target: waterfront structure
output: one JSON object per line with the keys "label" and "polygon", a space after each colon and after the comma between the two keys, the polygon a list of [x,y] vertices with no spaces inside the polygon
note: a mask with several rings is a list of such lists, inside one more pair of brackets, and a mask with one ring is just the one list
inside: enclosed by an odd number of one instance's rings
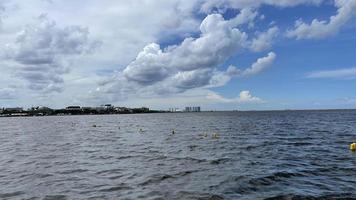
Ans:
{"label": "waterfront structure", "polygon": [[180,112],[182,111],[178,108],[169,108],[169,112]]}
{"label": "waterfront structure", "polygon": [[69,106],[65,108],[67,109],[65,110],[70,111],[81,111],[81,107],[79,106]]}
{"label": "waterfront structure", "polygon": [[23,112],[23,108],[19,107],[14,107],[16,108],[6,108],[5,107],[4,112],[9,112],[22,113]]}
{"label": "waterfront structure", "polygon": [[201,110],[200,106],[195,106],[197,107],[187,107],[185,108],[185,112],[201,112]]}

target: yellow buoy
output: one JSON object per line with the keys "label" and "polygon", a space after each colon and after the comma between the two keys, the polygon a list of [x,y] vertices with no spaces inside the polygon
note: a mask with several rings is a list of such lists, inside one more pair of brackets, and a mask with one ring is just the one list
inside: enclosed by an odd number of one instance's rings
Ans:
{"label": "yellow buoy", "polygon": [[350,150],[352,151],[356,151],[356,142],[355,142],[351,144],[350,145]]}

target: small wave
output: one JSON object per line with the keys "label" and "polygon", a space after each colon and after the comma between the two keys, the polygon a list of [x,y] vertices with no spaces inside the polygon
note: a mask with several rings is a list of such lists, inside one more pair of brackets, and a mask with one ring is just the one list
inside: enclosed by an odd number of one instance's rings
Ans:
{"label": "small wave", "polygon": [[356,169],[351,167],[347,168],[348,167],[338,167],[334,166],[332,167],[318,167],[313,169],[303,170],[300,172],[307,174],[317,176],[324,175],[322,174],[339,173],[343,172],[346,173],[354,174],[356,173]]}
{"label": "small wave", "polygon": [[298,176],[304,176],[304,175],[299,173],[281,172],[277,172],[273,174],[268,176],[262,177],[257,178],[249,180],[249,184],[257,186],[270,185],[274,183],[275,182],[280,181],[283,179],[285,179]]}
{"label": "small wave", "polygon": [[8,198],[18,196],[24,194],[24,192],[20,191],[15,191],[17,192],[2,193],[0,193],[0,198]]}
{"label": "small wave", "polygon": [[65,195],[47,195],[42,199],[45,200],[66,200],[67,198],[67,196]]}
{"label": "small wave", "polygon": [[219,159],[210,160],[209,163],[212,164],[216,165],[225,163],[231,160],[230,158],[217,158]]}
{"label": "small wave", "polygon": [[199,200],[223,200],[225,199],[221,196],[216,194],[207,193],[191,192],[184,191],[180,191],[171,199],[182,199]]}
{"label": "small wave", "polygon": [[107,170],[104,170],[96,172],[96,174],[100,175],[103,174],[113,174],[122,173],[123,170],[121,169],[111,169]]}
{"label": "small wave", "polygon": [[271,175],[254,178],[249,178],[249,176],[240,176],[230,177],[226,180],[223,181],[218,185],[211,187],[213,190],[213,188],[222,187],[227,188],[226,192],[230,192],[242,194],[245,194],[258,191],[264,187],[268,187],[276,183],[277,182],[283,181],[290,178],[299,176],[303,176],[305,175],[299,173],[283,172],[276,172]]}
{"label": "small wave", "polygon": [[189,161],[193,162],[198,163],[206,162],[207,161],[206,159],[202,159],[190,157],[171,157],[171,160],[182,160]]}
{"label": "small wave", "polygon": [[125,176],[123,175],[118,175],[116,176],[112,176],[108,177],[108,179],[113,180],[119,179]]}
{"label": "small wave", "polygon": [[265,200],[356,200],[356,196],[352,194],[333,194],[321,196],[309,196],[299,195],[290,194],[286,195],[280,195],[273,197],[266,198]]}
{"label": "small wave", "polygon": [[81,173],[89,171],[85,169],[75,169],[73,170],[68,170],[60,172],[58,173],[60,174],[64,174],[62,175],[67,174]]}
{"label": "small wave", "polygon": [[98,190],[101,192],[113,192],[117,191],[126,190],[133,189],[125,184],[119,184],[121,185],[106,188]]}
{"label": "small wave", "polygon": [[35,175],[39,178],[45,178],[53,176],[52,174],[37,174]]}
{"label": "small wave", "polygon": [[157,174],[152,176],[145,181],[140,184],[141,186],[145,186],[151,184],[158,183],[167,179],[179,178],[185,176],[186,176],[198,171],[199,170],[191,171],[187,170],[189,171],[184,171],[173,174]]}
{"label": "small wave", "polygon": [[288,142],[290,143],[286,143],[286,145],[297,146],[305,146],[314,145],[314,143],[308,142]]}
{"label": "small wave", "polygon": [[321,133],[326,133],[330,134],[333,132],[326,130],[325,130],[314,129],[310,130],[310,132]]}
{"label": "small wave", "polygon": [[196,170],[194,171],[185,171],[174,174],[174,177],[181,177],[192,174],[193,173],[198,171],[200,170]]}
{"label": "small wave", "polygon": [[158,183],[162,181],[167,179],[174,178],[172,175],[164,174],[158,174],[154,175],[149,178],[145,181],[139,184],[141,186],[146,186],[146,185]]}

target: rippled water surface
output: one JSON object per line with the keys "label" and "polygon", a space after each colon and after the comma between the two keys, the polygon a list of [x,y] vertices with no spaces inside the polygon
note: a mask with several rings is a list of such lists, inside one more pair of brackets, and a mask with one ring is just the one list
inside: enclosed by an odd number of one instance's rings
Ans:
{"label": "rippled water surface", "polygon": [[[0,118],[0,199],[264,199],[268,198],[275,199],[338,199],[342,197],[356,200],[356,153],[351,152],[348,147],[351,142],[356,140],[356,111],[286,111],[282,112],[231,112],[119,115],[93,116],[64,116],[17,118]],[[219,138],[212,138],[212,133],[217,133]]]}

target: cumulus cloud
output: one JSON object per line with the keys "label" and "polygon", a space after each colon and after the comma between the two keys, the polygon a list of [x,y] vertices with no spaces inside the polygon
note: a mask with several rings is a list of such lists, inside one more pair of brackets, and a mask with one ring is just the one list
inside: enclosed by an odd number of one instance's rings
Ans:
{"label": "cumulus cloud", "polygon": [[89,53],[99,45],[99,42],[89,40],[89,32],[87,28],[76,26],[69,26],[62,28],[57,26],[55,22],[48,20],[44,14],[37,18],[35,23],[27,25],[23,30],[19,32],[14,43],[8,44],[3,53],[4,58],[12,62],[17,69],[17,75],[27,80],[29,89],[48,92],[57,91],[61,91],[63,80],[61,76],[69,71],[68,64],[69,66],[68,59],[76,55],[80,55],[85,53]]}
{"label": "cumulus cloud", "polygon": [[287,32],[287,36],[290,37],[300,39],[317,39],[324,38],[329,36],[334,35],[340,31],[341,27],[347,23],[355,14],[356,6],[356,1],[352,0],[335,0],[335,5],[338,9],[336,15],[330,17],[329,21],[315,19],[309,24],[305,23],[300,19],[295,22],[295,28]]}
{"label": "cumulus cloud", "polygon": [[252,50],[257,52],[265,50],[271,48],[273,40],[278,34],[279,30],[278,27],[274,26],[274,27],[269,28],[266,32],[258,33],[257,38],[253,39],[251,46],[251,48]]}
{"label": "cumulus cloud", "polygon": [[[138,55],[134,61],[127,66],[123,72],[125,78],[130,81],[134,81],[140,84],[153,84],[166,78],[170,74],[174,75],[180,71],[184,72],[198,70],[214,69],[218,65],[226,61],[230,56],[234,54],[239,50],[243,49],[247,41],[247,35],[233,26],[240,22],[235,22],[235,19],[240,16],[230,20],[226,20],[219,14],[213,14],[207,16],[200,25],[201,36],[195,39],[190,37],[185,39],[180,45],[174,45],[162,50],[158,44],[151,44],[146,46]],[[194,74],[198,75],[198,73],[188,72],[192,75]],[[178,75],[178,77],[188,77],[186,76],[182,76]]]}
{"label": "cumulus cloud", "polygon": [[270,66],[274,61],[276,57],[276,54],[274,52],[270,52],[266,57],[260,58],[249,68],[243,71],[242,75],[245,76],[255,75],[255,74],[259,73],[265,69],[266,68]]}
{"label": "cumulus cloud", "polygon": [[231,8],[239,9],[246,8],[257,8],[264,4],[269,5],[281,7],[289,7],[298,5],[303,4],[309,4],[316,5],[320,4],[323,0],[211,0],[209,1],[205,1],[201,7],[201,11],[208,13],[215,9],[224,10]]}
{"label": "cumulus cloud", "polygon": [[355,79],[356,77],[356,68],[343,68],[345,69],[329,70],[312,72],[306,76],[308,77],[306,78],[333,78],[350,79]]}
{"label": "cumulus cloud", "polygon": [[226,20],[219,14],[213,14],[207,16],[201,24],[200,28],[201,34],[199,38],[187,38],[179,45],[170,46],[162,50],[159,45],[154,43],[146,46],[138,55],[135,60],[128,65],[123,71],[123,78],[130,82],[135,84],[148,86],[160,82],[165,81],[171,85],[178,89],[185,89],[204,86],[208,84],[212,73],[218,65],[223,63],[231,56],[243,48],[247,45],[247,35],[234,27],[242,21],[236,20],[239,16],[230,20]]}
{"label": "cumulus cloud", "polygon": [[238,15],[230,20],[226,20],[219,14],[210,14],[203,20],[200,26],[201,35],[197,38],[189,37],[183,40],[181,44],[169,46],[163,49],[158,44],[154,43],[147,45],[127,67],[112,78],[103,82],[96,92],[102,92],[112,95],[112,98],[122,98],[131,94],[148,95],[177,93],[181,93],[194,88],[208,88],[221,86],[225,84],[232,78],[238,76],[248,76],[256,74],[272,64],[276,56],[272,51],[266,57],[258,59],[251,67],[241,72],[231,66],[227,71],[219,71],[218,67],[225,63],[226,60],[237,53],[249,48],[250,44],[247,34],[239,30],[238,26],[248,23],[253,20],[255,16],[251,10],[244,10]]}
{"label": "cumulus cloud", "polygon": [[230,65],[227,69],[226,71],[216,71],[210,81],[210,85],[215,87],[224,85],[232,79],[232,78],[237,77],[247,77],[255,75],[263,71],[272,65],[275,59],[276,59],[276,55],[274,52],[270,52],[267,56],[260,58],[254,63],[249,67],[245,69],[240,69],[234,66]]}
{"label": "cumulus cloud", "polygon": [[262,102],[262,100],[261,99],[257,97],[253,97],[250,93],[249,91],[241,91],[237,100],[238,102],[245,103],[258,102]]}
{"label": "cumulus cloud", "polygon": [[211,92],[208,94],[207,94],[206,98],[214,102],[223,103],[261,103],[265,102],[263,100],[257,97],[252,96],[250,92],[251,91],[245,90],[243,91],[241,91],[238,97],[234,98],[226,98],[216,93],[212,92]]}

